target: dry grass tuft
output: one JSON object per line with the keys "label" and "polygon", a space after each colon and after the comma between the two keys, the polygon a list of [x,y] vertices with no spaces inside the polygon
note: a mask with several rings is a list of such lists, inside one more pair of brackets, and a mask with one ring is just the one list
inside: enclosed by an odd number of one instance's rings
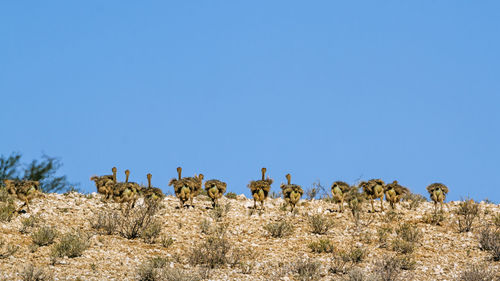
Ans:
{"label": "dry grass tuft", "polygon": [[488,264],[484,264],[482,265],[473,265],[463,271],[460,275],[460,277],[456,280],[463,281],[484,281],[499,280],[496,277],[497,273],[490,268]]}
{"label": "dry grass tuft", "polygon": [[313,234],[325,234],[333,225],[333,221],[330,219],[321,214],[315,214],[317,215],[310,216],[308,220],[311,230]]}
{"label": "dry grass tuft", "polygon": [[33,244],[40,247],[43,246],[51,245],[54,241],[58,234],[55,228],[45,226],[40,228],[31,235],[32,240]]}
{"label": "dry grass tuft", "polygon": [[19,275],[23,281],[45,281],[54,280],[53,276],[42,269],[34,266],[31,264],[23,268]]}
{"label": "dry grass tuft", "polygon": [[269,235],[274,238],[281,238],[286,237],[290,235],[294,232],[294,228],[292,224],[285,220],[280,220],[280,221],[272,223],[270,223],[264,226],[264,230],[266,230]]}
{"label": "dry grass tuft", "polygon": [[51,252],[52,259],[65,257],[72,258],[81,256],[84,251],[88,248],[90,244],[89,242],[90,236],[80,231],[76,231],[67,233],[62,236],[59,242],[54,245]]}
{"label": "dry grass tuft", "polygon": [[327,239],[320,239],[317,241],[312,242],[307,246],[315,253],[330,253],[334,252],[335,248],[331,240]]}

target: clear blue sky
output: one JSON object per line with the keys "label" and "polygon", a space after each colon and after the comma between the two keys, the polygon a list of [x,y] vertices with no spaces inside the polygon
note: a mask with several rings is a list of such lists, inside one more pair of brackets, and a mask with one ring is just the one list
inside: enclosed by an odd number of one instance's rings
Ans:
{"label": "clear blue sky", "polygon": [[248,194],[246,183],[260,177],[260,168],[265,166],[274,180],[273,190],[277,192],[287,173],[291,173],[293,182],[308,187],[318,179],[329,187],[335,179],[353,183],[357,179],[381,178],[387,182],[396,179],[414,192],[426,194],[425,187],[432,182],[443,182],[451,188],[449,199],[455,200],[467,195],[500,201],[500,185],[497,179],[500,168],[500,1],[261,1],[3,1],[0,5],[0,117],[1,123],[0,154],[7,155],[14,151],[22,152],[26,162],[43,154],[60,157],[65,166],[60,170],[85,191],[95,191],[89,177],[94,174],[109,174],[112,166],[118,166],[120,179],[125,168],[130,168],[132,181],[146,182],[146,173],[153,173],[153,184],[167,192],[169,179],[176,176],[176,166],[182,166],[186,176],[201,173],[227,182],[229,191]]}

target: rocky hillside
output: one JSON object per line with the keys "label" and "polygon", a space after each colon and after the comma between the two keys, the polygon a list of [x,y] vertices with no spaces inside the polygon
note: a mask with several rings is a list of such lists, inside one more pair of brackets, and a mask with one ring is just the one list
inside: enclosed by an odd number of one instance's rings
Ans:
{"label": "rocky hillside", "polygon": [[[479,210],[470,232],[460,232],[464,227],[462,216],[456,213],[462,202],[449,202],[443,216],[432,216],[434,205],[429,202],[406,201],[400,204],[395,211],[368,213],[370,205],[365,202],[357,220],[347,207],[343,213],[335,212],[337,206],[327,200],[301,201],[294,212],[283,209],[283,199],[268,199],[262,212],[252,210],[253,201],[241,195],[234,199],[222,198],[220,208],[213,210],[207,196],[198,196],[195,200],[195,208],[179,209],[176,197],[167,196],[158,207],[140,200],[132,211],[116,203],[105,203],[98,194],[83,195],[76,193],[64,194],[49,194],[33,200],[29,212],[13,216],[0,223],[0,280],[26,280],[35,274],[48,280],[325,280],[454,280],[474,265],[478,265],[475,275],[488,274],[494,275],[499,266],[492,258],[500,249],[494,249],[498,240],[494,234],[489,236],[490,250],[480,250],[479,236],[488,234],[484,227],[491,224],[491,230],[495,230],[495,218],[500,211],[496,204],[478,203]],[[465,212],[473,214],[476,205],[472,204]],[[378,211],[381,204],[377,201],[375,205]],[[361,276],[371,279],[352,279]]]}

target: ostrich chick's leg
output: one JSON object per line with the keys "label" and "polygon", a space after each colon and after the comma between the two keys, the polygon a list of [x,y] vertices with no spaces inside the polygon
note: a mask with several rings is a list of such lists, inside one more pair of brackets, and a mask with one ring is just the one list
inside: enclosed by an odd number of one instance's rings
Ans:
{"label": "ostrich chick's leg", "polygon": [[383,197],[380,198],[381,206],[381,211],[384,212],[383,201]]}
{"label": "ostrich chick's leg", "polygon": [[369,200],[371,201],[372,213],[376,212],[375,211],[374,206],[374,199]]}

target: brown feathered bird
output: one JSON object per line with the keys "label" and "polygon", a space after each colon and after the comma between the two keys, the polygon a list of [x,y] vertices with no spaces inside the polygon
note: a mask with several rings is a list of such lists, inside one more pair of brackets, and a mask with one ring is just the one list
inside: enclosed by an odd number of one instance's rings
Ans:
{"label": "brown feathered bird", "polygon": [[251,181],[248,185],[251,191],[254,201],[254,208],[256,208],[256,203],[257,201],[261,202],[262,209],[264,209],[264,201],[267,197],[270,191],[273,180],[269,178],[265,179],[266,168],[261,168],[262,174],[262,178],[261,180]]}
{"label": "brown feathered bird", "polygon": [[205,189],[207,193],[207,195],[211,198],[212,202],[212,205],[214,208],[219,205],[218,201],[223,195],[226,191],[227,184],[224,182],[214,179],[205,182]]}
{"label": "brown feathered bird", "polygon": [[379,198],[381,203],[381,211],[384,211],[383,204],[383,200],[385,188],[385,186],[384,182],[380,179],[372,179],[367,182],[363,181],[358,185],[363,188],[363,192],[366,196],[371,202],[372,212],[375,212],[374,203],[373,204],[374,199],[375,199]]}
{"label": "brown feathered bird", "polygon": [[170,180],[169,185],[174,187],[175,194],[180,200],[180,207],[182,208],[187,200],[190,200],[190,204],[194,207],[193,202],[193,198],[198,194],[202,187],[202,181],[204,177],[203,174],[193,177],[186,177],[182,178],[181,173],[182,175],[182,168],[178,166],[177,170],[178,174],[178,179],[174,178]]}
{"label": "brown feathered bird", "polygon": [[440,203],[441,207],[441,213],[443,210],[443,203],[446,198],[446,194],[449,192],[448,187],[441,183],[433,183],[426,188],[430,195],[431,200],[434,202],[435,206],[435,210],[437,213],[437,204]]}
{"label": "brown feathered bird", "polygon": [[350,186],[350,185],[342,181],[337,181],[333,183],[331,187],[332,196],[333,200],[339,204],[339,212],[343,212],[343,210],[344,200],[346,195],[349,191],[351,187]]}
{"label": "brown feathered bird", "polygon": [[292,175],[288,174],[286,176],[287,180],[287,184],[281,184],[280,188],[282,189],[283,196],[285,201],[291,206],[291,211],[294,211],[293,210],[303,194],[303,190],[300,185],[292,184],[291,183],[291,176]]}
{"label": "brown feathered bird", "polygon": [[112,171],[112,175],[97,176],[93,176],[89,179],[93,181],[94,181],[97,189],[97,192],[104,195],[106,200],[110,198],[113,194],[113,188],[117,181],[116,180],[116,176],[117,168],[113,166]]}
{"label": "brown feathered bird", "polygon": [[129,169],[125,170],[126,178],[125,182],[121,182],[117,183],[113,186],[113,201],[120,203],[126,203],[126,202],[130,203],[132,208],[133,208],[138,197],[141,187],[137,183],[128,181],[130,173]]}
{"label": "brown feathered bird", "polygon": [[41,194],[40,193],[39,181],[23,180],[14,180],[4,179],[4,184],[8,193],[15,196],[20,200],[25,203],[15,212],[19,212],[25,205],[27,207],[27,211],[29,211],[29,202],[34,198]]}
{"label": "brown feathered bird", "polygon": [[148,187],[146,188],[141,188],[141,193],[144,197],[146,199],[157,200],[161,200],[165,197],[161,189],[156,187],[153,187],[151,184],[152,175],[149,172],[147,175],[148,185]]}
{"label": "brown feathered bird", "polygon": [[386,200],[390,203],[391,208],[393,209],[395,208],[395,204],[399,202],[403,196],[409,193],[409,189],[405,187],[398,184],[398,180],[397,182],[396,180],[391,183],[386,185],[385,188],[385,196]]}

